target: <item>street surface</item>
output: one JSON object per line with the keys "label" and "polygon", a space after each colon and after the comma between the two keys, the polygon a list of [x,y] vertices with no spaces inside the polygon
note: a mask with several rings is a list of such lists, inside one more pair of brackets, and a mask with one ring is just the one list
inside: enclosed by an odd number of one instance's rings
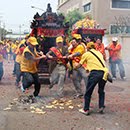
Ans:
{"label": "street surface", "polygon": [[[98,111],[98,96],[96,88],[92,96],[91,107],[91,111],[92,111],[90,116],[85,116],[77,111],[83,106],[83,99],[74,99],[73,96],[75,92],[72,82],[67,79],[64,90],[65,97],[58,99],[55,95],[56,90],[56,86],[50,90],[49,90],[47,85],[42,85],[40,94],[41,98],[33,103],[24,100],[29,95],[33,93],[33,85],[30,89],[28,94],[23,94],[20,90],[15,88],[15,78],[12,74],[13,66],[13,62],[8,64],[6,60],[4,63],[4,76],[0,84],[0,130],[130,130],[130,67],[127,62],[125,65],[127,81],[122,81],[118,79],[112,84],[108,82],[105,89],[106,91],[106,105],[105,114],[100,114],[96,111]],[[82,82],[83,89],[85,89],[83,84]]]}

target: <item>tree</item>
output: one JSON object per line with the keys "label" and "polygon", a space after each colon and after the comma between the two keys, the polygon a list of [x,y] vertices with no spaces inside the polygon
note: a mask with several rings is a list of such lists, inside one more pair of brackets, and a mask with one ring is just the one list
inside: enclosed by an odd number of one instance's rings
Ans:
{"label": "tree", "polygon": [[7,34],[7,30],[3,29],[5,28],[0,28],[0,36],[1,40],[3,40]]}
{"label": "tree", "polygon": [[75,24],[78,20],[80,20],[84,18],[84,14],[83,16],[79,11],[75,9],[76,10],[71,11],[67,14],[65,18],[65,22],[69,22],[70,27],[72,27],[74,23]]}

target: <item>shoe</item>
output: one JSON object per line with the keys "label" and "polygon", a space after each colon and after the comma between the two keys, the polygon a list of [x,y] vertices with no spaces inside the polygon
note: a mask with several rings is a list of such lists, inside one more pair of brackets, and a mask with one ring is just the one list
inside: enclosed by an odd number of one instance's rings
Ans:
{"label": "shoe", "polygon": [[79,109],[79,112],[86,115],[90,115],[90,114],[89,110],[86,110],[86,111],[82,109]]}
{"label": "shoe", "polygon": [[122,77],[121,79],[125,81],[126,79],[126,77]]}
{"label": "shoe", "polygon": [[20,86],[21,85],[17,82],[15,82],[15,85],[18,89]]}
{"label": "shoe", "polygon": [[34,96],[34,98],[36,102],[40,102],[44,103],[43,98],[40,96]]}
{"label": "shoe", "polygon": [[20,86],[22,92],[25,92],[25,89],[23,87],[22,82]]}
{"label": "shoe", "polygon": [[15,73],[12,73],[12,75],[15,75]]}
{"label": "shoe", "polygon": [[83,96],[83,94],[78,94],[74,95],[74,98],[82,98]]}
{"label": "shoe", "polygon": [[104,107],[99,108],[99,111],[97,111],[101,114],[104,114]]}
{"label": "shoe", "polygon": [[53,85],[51,83],[49,86],[49,89],[53,88]]}
{"label": "shoe", "polygon": [[116,80],[116,77],[111,78],[114,80]]}
{"label": "shoe", "polygon": [[41,99],[41,96],[34,96],[36,100],[37,99]]}
{"label": "shoe", "polygon": [[57,97],[62,98],[64,97],[64,94],[60,93],[61,94],[57,93]]}

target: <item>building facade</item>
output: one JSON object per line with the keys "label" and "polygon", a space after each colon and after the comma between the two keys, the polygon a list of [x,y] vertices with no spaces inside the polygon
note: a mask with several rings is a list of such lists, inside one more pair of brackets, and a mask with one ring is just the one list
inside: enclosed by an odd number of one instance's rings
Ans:
{"label": "building facade", "polygon": [[87,15],[91,15],[92,18],[95,19],[100,26],[102,28],[107,29],[107,31],[109,34],[130,33],[130,0],[58,0],[58,11],[64,13],[65,15],[70,11],[72,11],[76,9],[80,11],[82,13]]}

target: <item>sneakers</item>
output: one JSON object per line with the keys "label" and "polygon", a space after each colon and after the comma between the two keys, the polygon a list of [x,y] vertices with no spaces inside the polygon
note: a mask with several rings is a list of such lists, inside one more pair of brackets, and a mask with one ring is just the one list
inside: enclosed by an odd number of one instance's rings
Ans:
{"label": "sneakers", "polygon": [[104,107],[99,108],[99,111],[97,111],[101,114],[104,114]]}
{"label": "sneakers", "polygon": [[90,115],[90,114],[89,110],[86,110],[86,111],[82,109],[79,109],[79,112],[86,115]]}
{"label": "sneakers", "polygon": [[126,77],[122,77],[121,79],[125,81],[126,79]]}
{"label": "sneakers", "polygon": [[36,100],[37,99],[41,99],[41,96],[34,96]]}
{"label": "sneakers", "polygon": [[78,94],[74,95],[74,98],[82,98],[83,96],[83,94]]}
{"label": "sneakers", "polygon": [[116,80],[116,77],[111,78],[114,80]]}
{"label": "sneakers", "polygon": [[16,82],[15,83],[16,88],[20,88],[20,83]]}
{"label": "sneakers", "polygon": [[51,83],[49,86],[49,89],[53,88],[53,85]]}
{"label": "sneakers", "polygon": [[25,92],[25,88],[24,90],[23,86],[21,82],[20,87],[22,92]]}
{"label": "sneakers", "polygon": [[35,101],[38,102],[45,103],[45,101],[44,101],[42,96],[34,96]]}

